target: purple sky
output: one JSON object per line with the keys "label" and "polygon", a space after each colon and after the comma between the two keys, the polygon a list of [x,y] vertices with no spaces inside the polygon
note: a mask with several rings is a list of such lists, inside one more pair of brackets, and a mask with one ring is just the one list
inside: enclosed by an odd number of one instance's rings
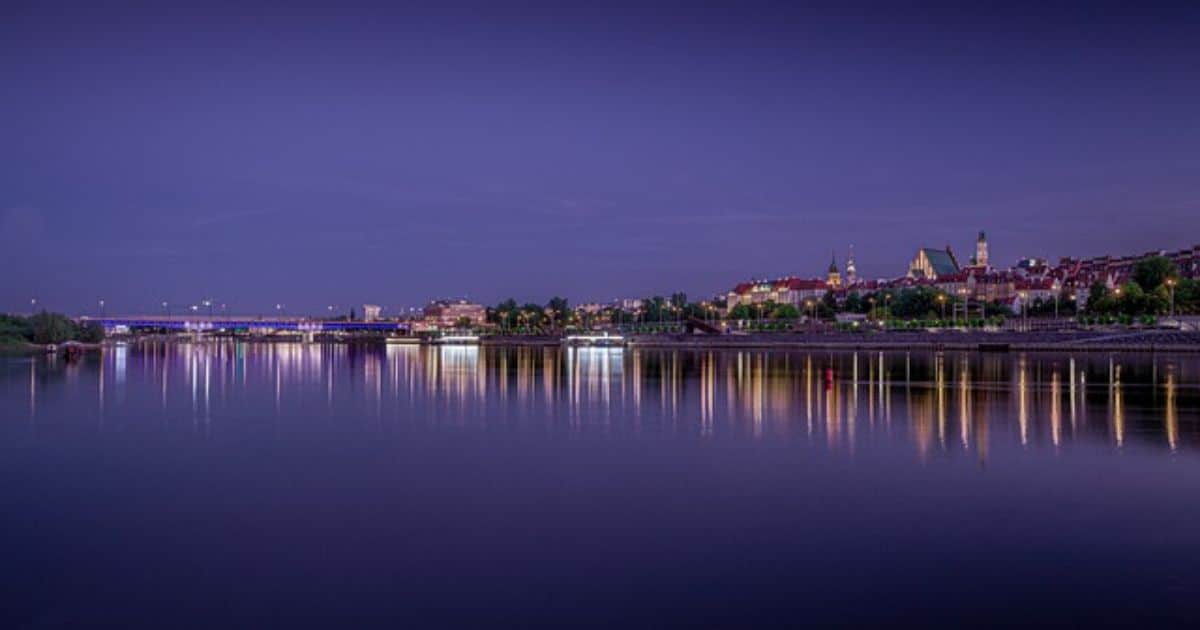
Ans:
{"label": "purple sky", "polygon": [[89,313],[103,296],[110,312],[154,311],[163,299],[182,306],[210,295],[239,313],[265,312],[281,301],[294,313],[373,301],[392,309],[442,296],[543,301],[558,293],[576,302],[683,290],[707,296],[748,277],[819,274],[853,242],[862,276],[898,276],[917,247],[950,244],[966,256],[979,229],[988,230],[994,263],[1009,264],[1022,256],[1095,255],[1200,244],[1200,8],[1038,4],[1039,9],[925,9],[894,5],[800,9],[792,3],[737,3],[724,10],[570,8],[485,2],[291,8],[205,2],[190,10],[146,5],[124,10],[7,1],[0,11],[0,264],[0,310],[27,310],[32,296],[48,308]]}

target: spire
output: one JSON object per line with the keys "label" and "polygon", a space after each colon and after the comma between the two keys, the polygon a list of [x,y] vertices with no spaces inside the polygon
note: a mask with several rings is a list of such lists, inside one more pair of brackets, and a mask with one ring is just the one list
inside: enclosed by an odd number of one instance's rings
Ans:
{"label": "spire", "polygon": [[836,261],[836,254],[834,250],[831,250],[831,262],[828,270],[830,273],[834,273],[838,272],[838,267]]}

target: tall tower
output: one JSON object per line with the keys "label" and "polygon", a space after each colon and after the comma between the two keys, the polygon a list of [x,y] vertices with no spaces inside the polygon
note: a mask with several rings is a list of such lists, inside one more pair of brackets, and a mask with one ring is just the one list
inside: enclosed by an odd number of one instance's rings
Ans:
{"label": "tall tower", "polygon": [[988,245],[985,233],[984,231],[980,231],[978,235],[976,246],[975,264],[980,267],[988,268]]}
{"label": "tall tower", "polygon": [[835,252],[831,252],[831,262],[828,270],[827,283],[830,289],[836,289],[841,287],[841,278],[838,267],[836,263],[836,256]]}
{"label": "tall tower", "polygon": [[857,284],[857,276],[856,267],[854,259],[854,247],[852,243],[849,248],[849,256],[847,261],[845,282],[846,286],[852,286]]}

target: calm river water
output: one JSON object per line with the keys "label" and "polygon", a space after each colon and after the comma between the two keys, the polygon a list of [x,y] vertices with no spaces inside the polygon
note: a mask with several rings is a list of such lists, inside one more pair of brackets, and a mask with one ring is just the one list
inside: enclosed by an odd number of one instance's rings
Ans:
{"label": "calm river water", "polygon": [[1067,623],[1163,625],[1191,623],[1200,591],[1200,356],[663,350],[214,344],[132,344],[74,361],[0,357],[0,504],[3,508],[0,626],[193,626],[612,627],[901,624],[964,625]]}

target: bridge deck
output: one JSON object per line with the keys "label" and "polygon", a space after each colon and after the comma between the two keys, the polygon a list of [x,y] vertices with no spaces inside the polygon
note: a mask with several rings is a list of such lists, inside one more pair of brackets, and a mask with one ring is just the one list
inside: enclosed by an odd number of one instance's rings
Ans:
{"label": "bridge deck", "polygon": [[408,332],[412,326],[407,322],[385,321],[331,321],[302,318],[223,316],[114,316],[110,317],[83,317],[78,320],[82,323],[97,323],[106,329],[125,327],[131,329],[161,329],[195,331],[236,330],[289,330],[309,332],[374,331],[382,332],[399,331]]}

